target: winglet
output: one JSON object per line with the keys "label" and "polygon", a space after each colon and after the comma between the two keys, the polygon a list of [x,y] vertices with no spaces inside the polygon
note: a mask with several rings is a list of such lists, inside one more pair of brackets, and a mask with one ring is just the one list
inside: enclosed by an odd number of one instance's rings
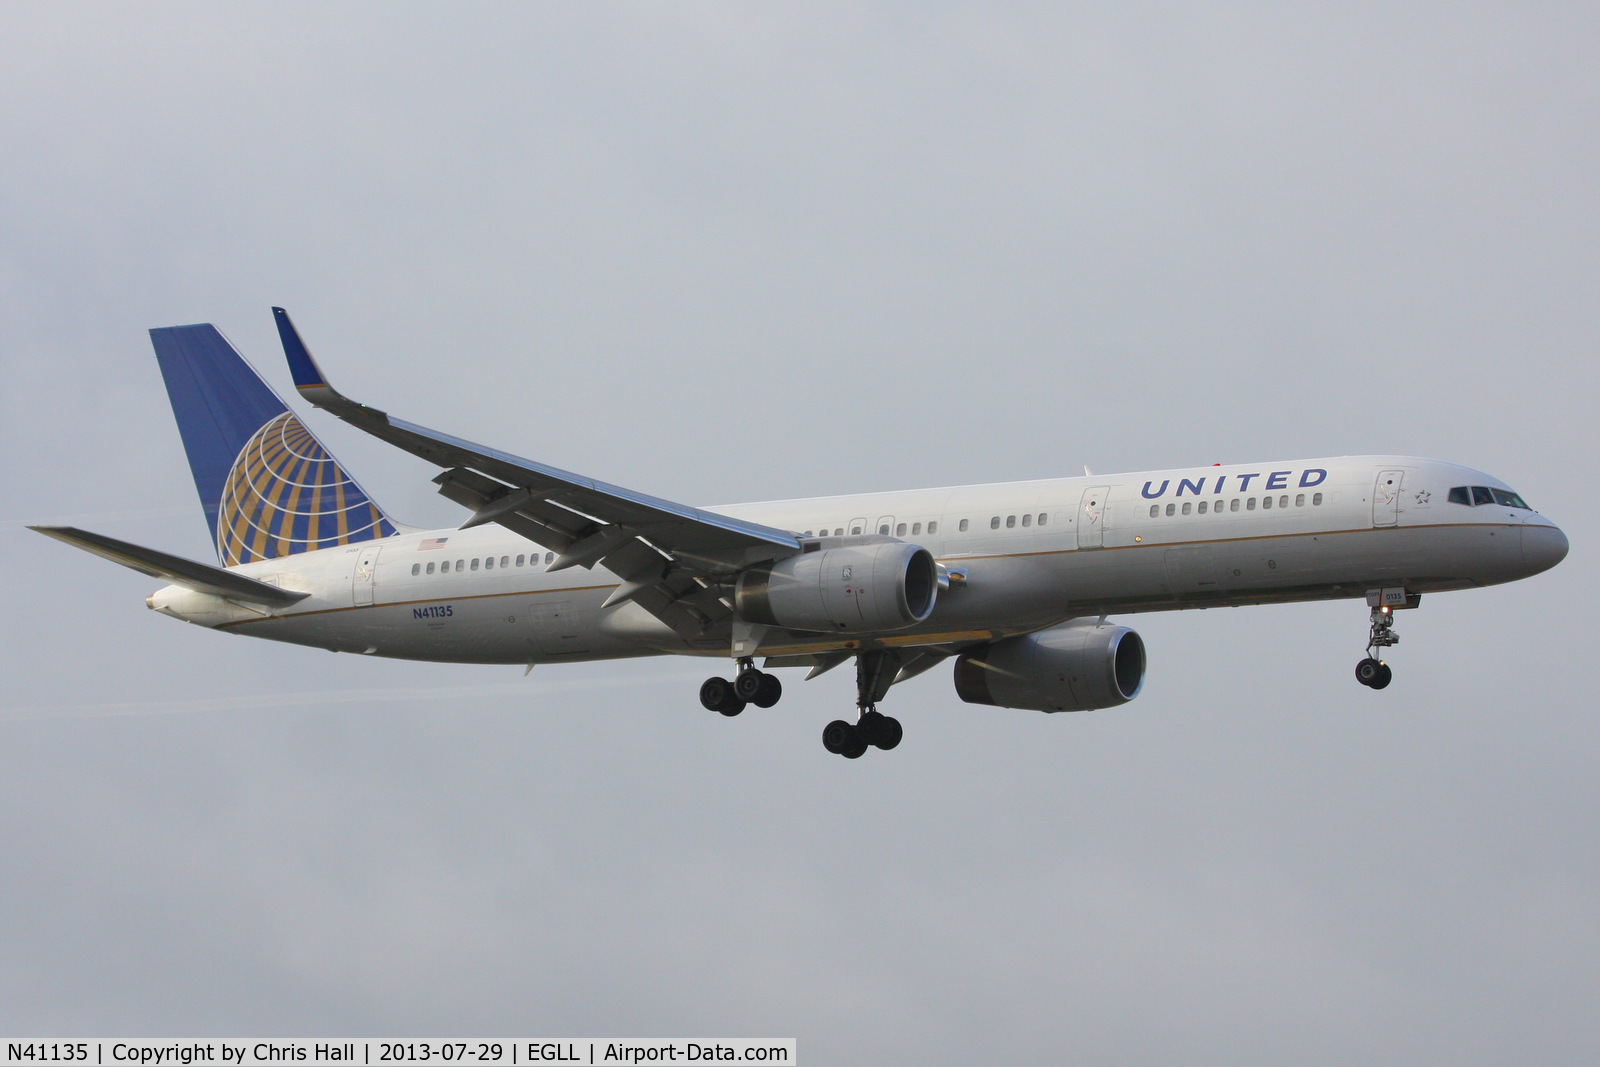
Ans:
{"label": "winglet", "polygon": [[285,309],[275,306],[272,310],[293,380],[298,390],[303,391],[310,389],[329,389],[328,383],[298,333]]}
{"label": "winglet", "polygon": [[314,406],[328,411],[369,431],[373,423],[387,423],[386,413],[351,400],[341,394],[330,385],[298,333],[285,309],[274,306],[273,313],[292,378],[300,395]]}

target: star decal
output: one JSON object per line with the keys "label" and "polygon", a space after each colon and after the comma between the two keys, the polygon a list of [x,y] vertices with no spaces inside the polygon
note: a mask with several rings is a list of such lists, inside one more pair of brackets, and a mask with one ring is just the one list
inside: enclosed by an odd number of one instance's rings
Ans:
{"label": "star decal", "polygon": [[1431,491],[1425,490],[1415,493],[1415,503],[1418,505],[1424,505],[1428,504],[1431,498]]}

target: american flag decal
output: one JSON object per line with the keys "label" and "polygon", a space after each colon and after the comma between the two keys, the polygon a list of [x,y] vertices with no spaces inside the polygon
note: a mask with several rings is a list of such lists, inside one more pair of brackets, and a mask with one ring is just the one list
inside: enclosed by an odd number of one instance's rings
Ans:
{"label": "american flag decal", "polygon": [[448,537],[439,537],[437,538],[430,538],[422,540],[419,545],[419,550],[437,549],[443,547],[448,541]]}

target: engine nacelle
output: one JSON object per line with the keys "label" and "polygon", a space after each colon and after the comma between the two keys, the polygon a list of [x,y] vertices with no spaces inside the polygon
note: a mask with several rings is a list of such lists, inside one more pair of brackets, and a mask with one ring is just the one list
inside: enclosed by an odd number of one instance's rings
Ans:
{"label": "engine nacelle", "polygon": [[739,576],[734,599],[740,615],[749,622],[798,630],[861,633],[903,629],[928,619],[935,605],[939,579],[937,567],[928,550],[900,541],[815,550],[749,569]]}
{"label": "engine nacelle", "polygon": [[1123,626],[1079,623],[1018,637],[1004,639],[960,655],[955,666],[954,679],[959,697],[966,702],[1050,712],[1088,710],[1115,706],[1128,702],[1140,692],[1145,670],[1145,645],[1135,631]]}

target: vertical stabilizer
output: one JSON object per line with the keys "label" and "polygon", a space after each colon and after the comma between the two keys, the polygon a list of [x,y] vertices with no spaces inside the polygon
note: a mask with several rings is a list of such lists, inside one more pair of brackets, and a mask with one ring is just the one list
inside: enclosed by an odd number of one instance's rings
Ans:
{"label": "vertical stabilizer", "polygon": [[228,566],[393,535],[397,528],[219,332],[210,323],[151,329],[150,334],[221,564]]}

